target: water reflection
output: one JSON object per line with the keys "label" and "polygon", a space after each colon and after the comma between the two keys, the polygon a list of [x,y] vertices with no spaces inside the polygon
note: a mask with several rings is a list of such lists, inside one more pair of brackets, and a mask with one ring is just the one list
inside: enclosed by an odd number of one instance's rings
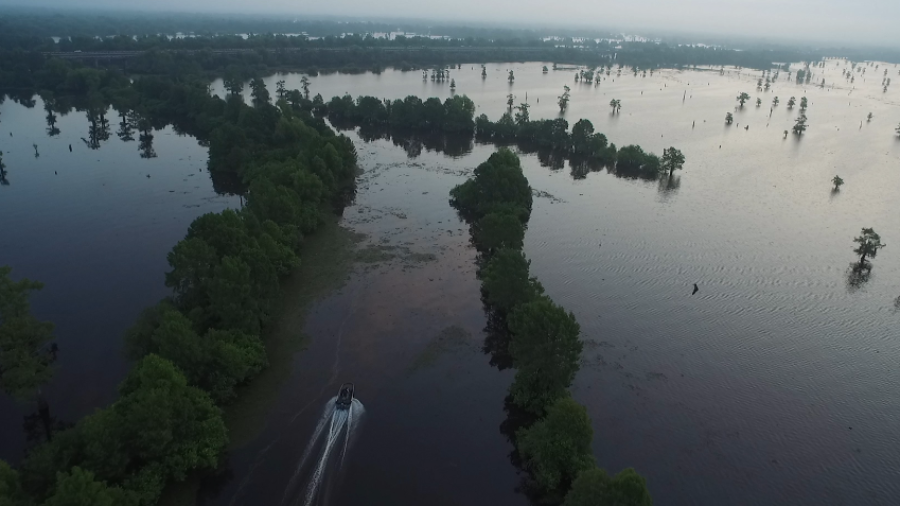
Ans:
{"label": "water reflection", "polygon": [[128,113],[119,111],[120,117],[119,128],[116,133],[119,139],[125,142],[130,142],[135,140],[133,135],[134,131],[133,123],[130,119]]}
{"label": "water reflection", "polygon": [[506,315],[501,312],[494,309],[482,298],[483,307],[487,318],[487,322],[484,330],[485,334],[485,339],[482,348],[483,352],[490,356],[489,363],[500,371],[511,368],[513,364],[509,348],[511,337],[507,327]]}
{"label": "water reflection", "polygon": [[81,138],[89,148],[93,150],[100,149],[101,143],[108,140],[110,136],[109,122],[106,118],[105,113],[105,106],[95,104],[86,110],[86,114],[89,124],[88,139]]}
{"label": "water reflection", "polygon": [[23,428],[29,446],[34,446],[52,440],[54,434],[72,427],[74,424],[62,420],[57,417],[52,415],[49,404],[43,397],[39,397],[35,411],[23,417]]}
{"label": "water reflection", "polygon": [[[472,152],[473,142],[471,136],[464,135],[433,133],[419,133],[403,129],[398,129],[378,127],[363,126],[357,131],[360,138],[366,142],[370,142],[381,139],[389,140],[396,146],[404,150],[410,160],[419,157],[425,149],[430,152],[441,153],[452,158],[462,157]],[[341,122],[331,123],[339,130],[354,130],[354,125]]]}
{"label": "water reflection", "polygon": [[865,287],[866,284],[870,281],[872,266],[870,263],[864,263],[852,262],[849,266],[846,272],[846,284],[848,292],[854,293]]}
{"label": "water reflection", "polygon": [[661,201],[665,201],[676,195],[681,185],[681,176],[673,174],[674,175],[663,175],[659,178],[657,191]]}
{"label": "water reflection", "polygon": [[44,98],[44,109],[46,113],[45,120],[46,120],[48,136],[53,137],[60,134],[60,130],[56,127],[57,119],[54,109],[54,103],[51,97]]}

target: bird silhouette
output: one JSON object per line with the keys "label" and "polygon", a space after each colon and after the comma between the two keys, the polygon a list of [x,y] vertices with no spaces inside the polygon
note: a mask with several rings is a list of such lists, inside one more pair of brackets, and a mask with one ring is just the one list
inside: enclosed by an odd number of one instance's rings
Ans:
{"label": "bird silhouette", "polygon": [[696,283],[695,284],[694,282],[693,287],[692,295],[696,294],[699,290],[699,289]]}

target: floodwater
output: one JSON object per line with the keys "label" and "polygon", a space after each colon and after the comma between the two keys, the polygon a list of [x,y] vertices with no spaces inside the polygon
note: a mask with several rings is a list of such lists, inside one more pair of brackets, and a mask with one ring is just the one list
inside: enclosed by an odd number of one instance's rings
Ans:
{"label": "floodwater", "polygon": [[[176,134],[171,127],[153,131],[152,149],[139,150],[139,132],[134,132],[135,141],[125,142],[116,135],[118,114],[109,110],[110,132],[108,140],[99,142],[99,149],[90,149],[89,122],[84,112],[72,112],[57,119],[58,135],[48,136],[42,101],[38,97],[32,109],[8,99],[0,107],[0,142],[9,185],[0,186],[0,216],[4,216],[0,234],[0,265],[10,265],[13,279],[25,277],[45,283],[44,289],[32,296],[32,311],[39,319],[53,321],[59,350],[54,379],[43,389],[53,416],[69,423],[115,400],[117,386],[129,369],[122,352],[123,332],[133,324],[141,310],[168,295],[163,276],[168,267],[165,254],[184,236],[191,221],[199,215],[239,206],[238,197],[216,195],[206,168],[207,152],[192,138]],[[16,403],[0,393],[0,458],[17,463],[27,446],[22,417],[36,410],[34,404]],[[144,158],[140,155],[156,154],[156,158]]]}
{"label": "floodwater", "polygon": [[[612,75],[598,86],[574,84],[572,71],[540,72],[541,63],[489,65],[486,81],[472,65],[450,72],[458,87],[494,120],[504,111],[508,92],[531,104],[531,118],[557,117],[555,99],[565,83],[573,89],[567,120],[588,118],[618,146],[635,143],[657,153],[671,145],[683,150],[688,162],[674,180],[644,181],[621,178],[612,173],[544,167],[536,155],[522,155],[524,171],[538,194],[524,245],[533,271],[555,301],[576,313],[585,343],[583,365],[572,391],[593,417],[596,461],[612,472],[633,466],[646,477],[656,504],[897,504],[900,500],[900,441],[895,426],[900,413],[900,307],[900,255],[889,246],[878,255],[868,280],[848,278],[854,235],[871,226],[891,245],[900,231],[900,142],[894,132],[900,118],[896,88],[881,92],[882,66],[849,84],[840,75],[845,62],[830,61],[826,69],[814,69],[813,83],[826,79],[825,88],[788,82],[784,71],[770,92],[756,92],[756,71],[658,71],[652,76]],[[279,504],[291,470],[314,430],[319,407],[345,381],[354,381],[368,411],[356,447],[330,495],[329,504],[525,504],[500,426],[511,372],[493,370],[482,348],[485,324],[467,231],[447,203],[447,192],[495,149],[473,144],[451,156],[427,150],[411,156],[388,140],[365,142],[352,131],[364,171],[356,203],[345,211],[344,225],[367,235],[364,251],[381,246],[397,256],[360,266],[340,291],[314,305],[304,330],[314,338],[302,353],[260,438],[231,454],[229,477],[204,502],[216,504]],[[324,75],[311,78],[313,95],[368,94],[386,98],[450,96],[449,83],[422,82],[421,73],[387,71],[379,75]],[[801,138],[783,134],[800,112],[785,106],[789,96],[809,98],[809,130]],[[267,77],[270,89],[279,78],[297,88],[300,74]],[[847,182],[840,192],[832,192],[830,180],[837,173]],[[612,116],[608,104],[613,97],[623,101],[622,113]],[[741,90],[754,99],[735,111]],[[506,81],[507,67],[517,74],[512,88]],[[724,125],[726,111],[735,114],[735,125]],[[769,113],[775,95],[782,102]]]}
{"label": "floodwater", "polygon": [[[646,478],[657,505],[720,504],[900,504],[900,142],[893,130],[900,123],[900,99],[895,88],[882,93],[880,66],[850,85],[841,77],[845,62],[814,70],[826,88],[787,82],[785,72],[769,92],[756,92],[757,71],[656,71],[652,77],[613,74],[599,85],[575,84],[572,71],[541,73],[541,63],[490,65],[483,81],[479,65],[450,72],[458,91],[474,99],[479,111],[495,119],[506,109],[506,94],[525,102],[527,93],[532,118],[557,117],[556,99],[565,83],[573,89],[567,120],[586,118],[618,145],[638,144],[659,154],[668,145],[682,149],[688,161],[672,181],[627,180],[605,170],[585,174],[568,166],[544,167],[536,155],[522,155],[523,169],[537,192],[525,246],[533,271],[555,301],[576,314],[586,346],[573,395],[587,406],[594,424],[597,463],[611,471],[633,466]],[[302,331],[313,338],[295,363],[257,439],[230,452],[227,470],[203,489],[203,504],[294,504],[286,493],[325,406],[345,380],[354,382],[367,414],[355,431],[356,443],[323,494],[328,504],[526,504],[501,426],[504,400],[513,372],[496,370],[482,351],[485,321],[467,228],[448,205],[448,192],[494,151],[493,145],[455,145],[452,156],[383,141],[366,142],[353,131],[362,169],[356,201],[344,211],[343,225],[365,235],[358,263],[344,286],[312,307]],[[235,204],[233,198],[215,197],[207,176],[200,173],[206,158],[192,139],[156,133],[158,159],[139,159],[135,145],[112,138],[97,152],[75,145],[88,122],[77,114],[60,119],[74,146],[84,151],[82,178],[70,178],[58,191],[46,193],[61,175],[68,148],[53,156],[40,106],[30,111],[6,101],[0,127],[29,124],[41,158],[29,154],[31,139],[8,148],[0,135],[11,186],[0,188],[0,210],[20,217],[12,235],[4,227],[2,263],[49,285],[34,301],[37,315],[57,322],[61,369],[50,390],[56,389],[55,404],[101,405],[111,399],[125,362],[118,362],[122,333],[141,309],[164,295],[165,255],[195,215]],[[311,93],[392,98],[450,96],[449,83],[423,82],[421,72],[311,77]],[[868,281],[848,280],[853,240],[862,227],[874,227],[890,246],[879,253]],[[789,96],[809,97],[809,129],[803,137],[783,137],[800,108],[786,109]],[[274,95],[276,80],[286,79],[288,88],[299,87],[300,74],[265,79]],[[16,430],[22,415],[3,410],[4,429]],[[119,181],[114,201],[101,199],[104,182]],[[734,97],[744,90],[754,98],[737,112]],[[110,230],[144,231],[111,241]],[[838,173],[847,184],[832,193],[830,179]],[[622,111],[612,116],[608,102],[621,99]],[[782,102],[770,115],[769,105],[776,94]],[[726,111],[735,114],[735,125],[724,125]],[[505,80],[510,67],[517,77],[512,86]],[[53,281],[64,291],[50,299]]]}

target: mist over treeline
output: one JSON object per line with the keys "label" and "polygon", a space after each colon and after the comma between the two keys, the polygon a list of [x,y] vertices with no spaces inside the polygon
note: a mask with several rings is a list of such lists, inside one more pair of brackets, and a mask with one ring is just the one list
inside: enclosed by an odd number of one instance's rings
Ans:
{"label": "mist over treeline", "polygon": [[[179,33],[202,38],[275,34],[303,35],[314,39],[347,37],[347,44],[365,46],[392,43],[388,40],[375,41],[365,36],[371,34],[407,33],[406,40],[431,45],[470,43],[479,45],[522,46],[594,45],[596,40],[601,40],[600,45],[610,47],[610,40],[633,47],[643,44],[662,44],[673,46],[702,44],[717,48],[743,51],[772,52],[772,61],[788,61],[782,58],[812,60],[824,57],[844,57],[856,60],[872,60],[900,62],[900,49],[876,46],[814,43],[786,38],[758,37],[744,35],[691,32],[689,26],[681,29],[629,31],[606,26],[596,28],[548,23],[544,25],[502,22],[489,23],[387,17],[366,19],[332,16],[280,16],[265,14],[147,12],[119,10],[10,7],[0,5],[0,49],[9,50],[17,49],[43,51],[100,49],[94,44],[88,43],[88,39],[111,39],[117,36],[142,38],[139,45],[127,48],[107,43],[106,50],[159,48],[172,49],[188,47],[187,43],[166,45],[167,39]],[[232,37],[228,43],[238,47],[252,47],[254,43],[242,42]],[[63,43],[65,47],[54,47],[51,37],[69,39]],[[220,38],[213,46],[221,48],[226,43]],[[195,48],[203,42],[194,42],[190,47]],[[424,37],[432,37],[434,41],[426,42]],[[412,33],[423,38],[413,40]]]}

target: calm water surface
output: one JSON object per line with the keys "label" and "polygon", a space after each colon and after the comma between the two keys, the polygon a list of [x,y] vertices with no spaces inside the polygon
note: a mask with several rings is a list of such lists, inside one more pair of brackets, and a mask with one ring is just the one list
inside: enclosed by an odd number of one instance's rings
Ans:
{"label": "calm water surface", "polygon": [[[31,298],[33,311],[38,318],[53,321],[60,350],[54,378],[45,389],[52,414],[64,421],[72,421],[116,399],[116,387],[129,368],[122,354],[122,335],[143,309],[170,293],[164,286],[164,273],[168,268],[166,253],[183,237],[191,221],[199,215],[238,206],[238,198],[216,195],[206,169],[207,152],[192,138],[177,135],[170,127],[153,132],[156,158],[141,158],[137,140],[125,143],[116,136],[118,114],[109,110],[110,137],[94,151],[81,138],[88,138],[89,123],[84,113],[74,112],[58,118],[59,135],[48,137],[41,99],[30,109],[8,99],[0,107],[0,142],[9,185],[0,187],[0,214],[4,218],[0,236],[0,264],[13,267],[12,278],[26,277],[44,282],[46,287]],[[22,430],[23,416],[35,410],[34,406],[16,403],[0,394],[0,458],[14,462],[20,459],[27,440]],[[40,156],[35,158],[34,143]]]}
{"label": "calm water surface", "polygon": [[[660,71],[651,77],[611,76],[598,87],[573,83],[572,72],[540,73],[540,64],[492,65],[484,82],[477,66],[451,72],[460,93],[466,93],[494,120],[504,111],[508,92],[530,102],[532,117],[556,117],[555,99],[565,83],[573,88],[568,121],[587,117],[618,146],[635,143],[658,153],[672,144],[686,153],[686,168],[670,182],[624,180],[604,171],[573,179],[569,166],[551,171],[533,155],[522,156],[526,175],[543,197],[536,198],[525,247],[535,273],[556,301],[576,313],[586,343],[583,366],[574,386],[575,397],[588,407],[594,423],[594,450],[599,464],[614,472],[631,465],[646,476],[657,504],[897,504],[900,500],[900,445],[896,422],[900,413],[900,315],[894,302],[900,294],[900,256],[889,247],[879,254],[867,283],[847,283],[854,238],[863,226],[876,228],[888,244],[900,230],[900,143],[893,131],[900,119],[896,90],[881,93],[881,71],[871,68],[851,86],[840,75],[845,63],[830,62],[827,69],[815,69],[814,83],[826,78],[825,89],[788,82],[784,71],[770,92],[755,92],[757,72]],[[504,460],[511,448],[499,431],[509,371],[497,372],[478,350],[483,322],[466,229],[446,204],[446,193],[494,150],[475,144],[460,158],[429,152],[413,158],[387,140],[366,143],[353,134],[365,170],[357,202],[346,211],[345,225],[368,235],[368,244],[393,244],[436,255],[435,261],[411,267],[398,260],[358,271],[341,291],[315,307],[306,329],[315,339],[310,349],[297,358],[297,372],[259,440],[233,453],[233,478],[212,502],[243,505],[252,497],[274,504],[299,498],[282,494],[324,404],[341,381],[353,380],[368,411],[358,441],[328,498],[332,504],[522,504],[513,467]],[[387,72],[377,75],[312,77],[312,94],[367,94],[388,98],[450,95],[449,85],[422,81],[420,73]],[[429,353],[442,328],[456,325],[473,337],[424,368],[414,368],[421,353]],[[801,138],[782,135],[800,112],[785,107],[788,97],[809,97],[809,131]],[[734,110],[740,91],[761,96],[765,105]],[[831,193],[830,178],[839,173],[847,183],[839,193]],[[332,378],[312,406],[307,403],[322,384],[314,378]],[[286,80],[289,88],[299,86],[300,74],[269,77]],[[609,99],[623,100],[622,113],[610,116]],[[517,72],[513,87],[505,81],[507,67]],[[725,112],[734,112],[736,125],[724,126]],[[782,103],[769,113],[775,95]]]}
{"label": "calm water surface", "polygon": [[[900,229],[900,144],[893,132],[900,119],[898,91],[881,92],[881,68],[846,84],[835,61],[812,80],[826,79],[825,89],[788,83],[785,72],[770,92],[760,93],[765,105],[734,110],[739,91],[756,96],[757,72],[658,71],[651,77],[611,76],[598,86],[575,84],[571,71],[540,73],[541,63],[490,65],[486,81],[471,64],[451,73],[459,88],[494,120],[504,111],[508,92],[531,104],[531,117],[557,117],[556,99],[565,83],[573,88],[568,122],[585,117],[619,146],[635,143],[658,153],[672,144],[684,151],[688,162],[675,180],[660,183],[624,179],[602,170],[574,179],[569,167],[547,168],[533,154],[521,157],[527,177],[540,195],[535,202],[524,248],[548,293],[578,317],[586,347],[573,395],[592,413],[597,463],[613,472],[632,465],[646,477],[657,504],[897,504],[900,500],[900,443],[896,430],[900,407],[900,314],[893,303],[900,294],[900,255],[892,248]],[[414,158],[386,139],[367,143],[351,131],[364,170],[356,202],[344,212],[344,225],[367,236],[360,248],[393,256],[359,264],[343,288],[313,306],[304,331],[312,336],[257,440],[232,451],[225,477],[205,489],[204,502],[218,504],[301,504],[303,492],[286,491],[324,406],[343,381],[354,381],[367,414],[342,470],[329,478],[328,504],[524,504],[508,454],[512,449],[499,429],[511,372],[494,370],[482,350],[484,320],[467,229],[447,203],[447,193],[494,151],[492,146],[473,145],[455,159],[429,150]],[[134,144],[111,140],[98,151],[67,151],[88,127],[85,119],[71,115],[59,141],[42,140],[39,160],[16,130],[15,150],[2,145],[13,185],[0,189],[2,211],[19,217],[12,234],[3,229],[3,262],[49,285],[34,303],[39,316],[56,321],[64,360],[53,386],[61,403],[107,403],[125,367],[119,356],[121,333],[141,309],[164,294],[165,254],[197,214],[235,204],[214,194],[204,173],[205,153],[191,139],[156,133],[158,159],[140,160]],[[449,83],[423,82],[419,72],[312,77],[313,95],[450,96]],[[854,237],[862,227],[874,227],[889,245],[876,259],[868,283],[847,284]],[[791,95],[809,97],[809,131],[800,139],[782,136],[800,110],[784,106]],[[0,133],[18,110],[33,137],[43,139],[43,112],[4,103]],[[79,175],[60,182],[71,156],[85,156]],[[3,408],[4,427],[15,431],[22,415]],[[300,74],[267,78],[271,92],[280,78],[299,88]],[[830,180],[837,173],[847,182],[839,194],[830,192]],[[608,101],[621,99],[622,113],[611,116]],[[736,125],[724,126],[725,112],[734,112]],[[512,88],[505,80],[507,67],[517,74]],[[65,292],[50,300],[53,282]],[[782,103],[770,113],[769,104],[776,94]],[[26,194],[26,173],[35,188]]]}

